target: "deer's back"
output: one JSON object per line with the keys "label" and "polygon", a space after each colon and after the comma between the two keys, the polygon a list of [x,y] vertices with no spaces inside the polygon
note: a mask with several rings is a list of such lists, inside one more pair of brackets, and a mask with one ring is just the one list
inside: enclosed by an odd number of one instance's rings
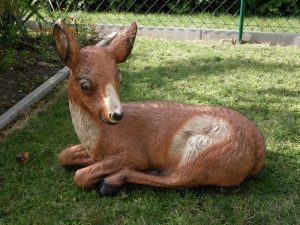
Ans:
{"label": "deer's back", "polygon": [[255,151],[265,152],[264,139],[261,133],[254,123],[237,111],[224,107],[197,106],[174,102],[164,101],[147,101],[145,102],[139,102],[127,103],[122,105],[125,115],[123,120],[124,124],[132,124],[131,129],[138,125],[137,136],[141,135],[140,140],[147,140],[149,148],[154,148],[161,149],[168,148],[169,157],[173,160],[182,164],[186,163],[190,161],[203,151],[207,150],[210,146],[214,146],[221,142],[226,143],[234,148],[238,151],[244,152],[244,154],[255,154]]}

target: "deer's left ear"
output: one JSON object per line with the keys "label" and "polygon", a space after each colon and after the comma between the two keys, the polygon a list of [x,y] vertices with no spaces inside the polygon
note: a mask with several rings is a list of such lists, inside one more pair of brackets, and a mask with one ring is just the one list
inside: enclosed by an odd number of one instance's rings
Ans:
{"label": "deer's left ear", "polygon": [[116,37],[107,48],[109,52],[111,52],[114,56],[116,60],[116,63],[121,63],[125,62],[127,58],[130,54],[134,44],[135,39],[137,32],[137,25],[134,21],[126,32]]}
{"label": "deer's left ear", "polygon": [[71,32],[61,19],[59,19],[55,24],[53,31],[54,38],[57,51],[61,59],[69,68],[73,69],[79,60],[80,52],[79,47],[75,38]]}

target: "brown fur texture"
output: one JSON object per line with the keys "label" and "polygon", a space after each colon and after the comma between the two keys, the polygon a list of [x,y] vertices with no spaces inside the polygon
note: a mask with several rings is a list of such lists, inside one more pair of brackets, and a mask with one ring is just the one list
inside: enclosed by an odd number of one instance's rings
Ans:
{"label": "brown fur texture", "polygon": [[108,47],[93,46],[84,48],[80,51],[76,42],[62,21],[58,21],[54,29],[54,34],[59,55],[62,59],[71,69],[68,91],[72,122],[82,144],[63,150],[59,157],[60,164],[65,167],[80,167],[75,174],[74,181],[78,186],[86,188],[93,188],[103,180],[100,192],[107,195],[126,182],[160,187],[175,188],[184,188],[209,185],[228,187],[239,185],[245,178],[256,175],[264,165],[266,150],[263,136],[257,127],[248,119],[237,111],[223,107],[198,106],[166,101],[152,101],[125,103],[121,104],[119,98],[119,90],[122,78],[116,64],[124,62],[130,53],[136,36],[137,27],[134,22],[125,33],[116,37]]}

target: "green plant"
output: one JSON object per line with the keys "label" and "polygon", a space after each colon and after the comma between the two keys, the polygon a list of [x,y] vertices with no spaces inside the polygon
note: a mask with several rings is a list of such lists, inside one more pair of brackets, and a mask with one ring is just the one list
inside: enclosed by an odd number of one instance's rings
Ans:
{"label": "green plant", "polygon": [[25,39],[28,37],[28,33],[27,29],[26,24],[29,19],[33,17],[38,20],[44,20],[39,11],[42,7],[42,5],[38,4],[37,0],[29,1],[31,0],[2,0],[0,4],[0,42],[7,43],[13,45],[17,43],[17,41],[21,41],[21,38]]}
{"label": "green plant", "polygon": [[1,55],[0,62],[0,69],[5,70],[9,69],[11,67],[18,65],[18,60],[16,60],[16,53],[17,53],[15,49],[11,48],[8,48],[4,50],[0,50],[0,57]]}
{"label": "green plant", "polygon": [[5,43],[9,46],[14,46],[20,43],[20,35],[19,35],[17,27],[13,24],[7,24],[5,29],[3,29],[0,35],[0,43]]}
{"label": "green plant", "polygon": [[35,74],[35,80],[38,84],[39,83],[41,82],[41,76],[39,74]]}
{"label": "green plant", "polygon": [[[81,46],[85,44],[90,40],[96,37],[96,31],[95,33],[96,25],[96,24],[92,22],[89,22],[88,16],[86,13],[84,17],[83,18],[80,11],[73,12],[72,9],[72,4],[77,4],[82,6],[83,2],[74,1],[74,2],[70,1],[66,1],[65,3],[66,7],[57,7],[62,5],[57,1],[49,1],[50,6],[51,10],[44,10],[45,18],[46,18],[54,22],[55,22],[59,19],[60,19],[66,23],[69,28],[69,29],[75,36],[77,40]],[[46,34],[52,33],[52,29],[44,31],[41,31],[41,36],[44,40]],[[51,34],[51,39],[53,39],[52,35]]]}
{"label": "green plant", "polygon": [[49,77],[45,75],[42,77],[44,83],[48,78]]}
{"label": "green plant", "polygon": [[279,0],[259,1],[255,0],[249,0],[247,1],[246,2],[246,8],[249,12],[246,11],[248,15],[269,16],[290,16],[298,13],[300,9],[300,5],[294,0],[287,0],[283,1]]}
{"label": "green plant", "polygon": [[[48,17],[49,17],[54,21],[58,20],[59,18],[63,20],[65,23],[69,16],[69,8],[65,8],[65,7],[62,8],[58,7],[54,7],[52,2],[50,0],[49,2],[51,10],[49,11],[45,11],[48,13]],[[56,0],[55,2],[57,2]]]}
{"label": "green plant", "polygon": [[45,82],[48,78],[48,77],[44,75],[45,76],[43,76],[39,74],[35,74],[35,82],[40,83]]}
{"label": "green plant", "polygon": [[22,50],[21,52],[21,56],[25,59],[28,57],[28,53],[30,53],[26,50]]}

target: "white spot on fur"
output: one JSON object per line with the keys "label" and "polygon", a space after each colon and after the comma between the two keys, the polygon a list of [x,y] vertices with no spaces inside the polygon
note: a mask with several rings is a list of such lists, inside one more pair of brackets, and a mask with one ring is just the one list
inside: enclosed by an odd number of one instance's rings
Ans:
{"label": "white spot on fur", "polygon": [[211,117],[207,116],[201,117],[196,117],[188,121],[180,130],[174,137],[172,146],[171,151],[171,155],[173,159],[180,161],[180,164],[184,164],[187,163],[196,157],[198,154],[206,149],[210,146],[225,139],[228,134],[228,125],[225,121]]}
{"label": "white spot on fur", "polygon": [[69,102],[69,106],[72,119],[72,122],[75,130],[80,141],[83,145],[90,156],[92,158],[93,158],[95,149],[98,141],[99,139],[100,131],[96,124],[90,116],[89,114],[84,111],[81,107],[70,101]]}
{"label": "white spot on fur", "polygon": [[116,113],[120,114],[122,111],[122,109],[120,101],[116,92],[112,84],[108,83],[105,88],[106,92],[106,97],[104,99],[104,103],[107,109],[109,115],[111,113]]}

